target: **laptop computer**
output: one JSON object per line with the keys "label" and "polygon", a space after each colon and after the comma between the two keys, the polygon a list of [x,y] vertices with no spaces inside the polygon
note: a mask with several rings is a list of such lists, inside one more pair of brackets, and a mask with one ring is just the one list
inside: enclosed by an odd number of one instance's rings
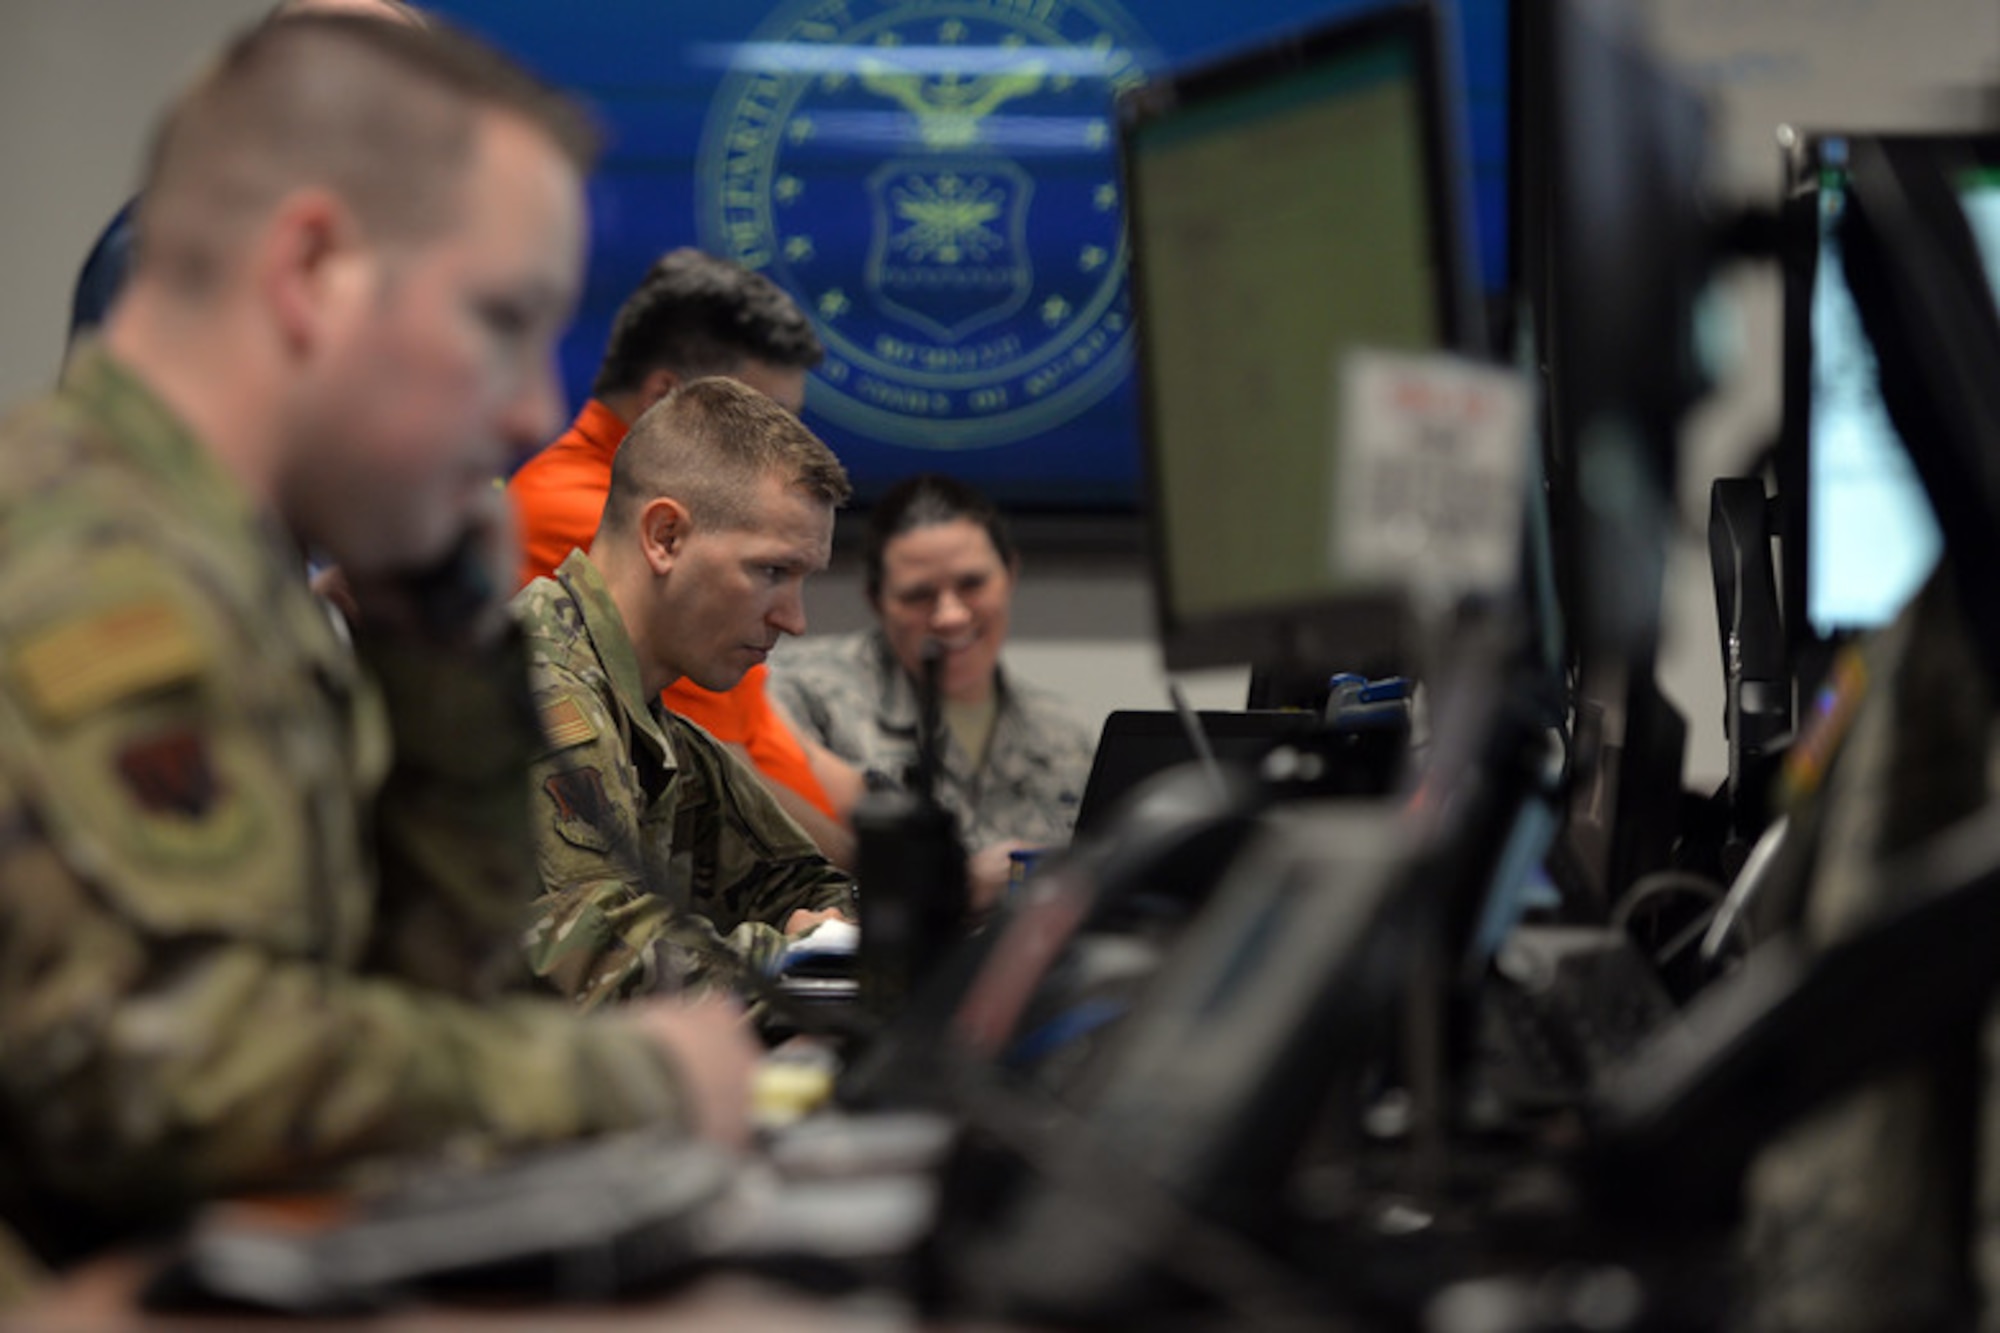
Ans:
{"label": "laptop computer", "polygon": [[[1106,718],[1077,812],[1075,833],[1080,838],[1104,829],[1125,795],[1154,774],[1198,758],[1182,717],[1172,710],[1119,710]],[[1224,764],[1253,765],[1278,743],[1312,729],[1321,720],[1313,713],[1296,710],[1258,710],[1254,711],[1205,711],[1194,714],[1217,760]]]}

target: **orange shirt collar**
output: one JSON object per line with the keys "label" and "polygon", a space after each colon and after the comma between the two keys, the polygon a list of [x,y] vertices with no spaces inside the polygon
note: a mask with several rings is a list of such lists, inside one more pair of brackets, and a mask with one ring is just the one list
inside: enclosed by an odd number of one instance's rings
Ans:
{"label": "orange shirt collar", "polygon": [[587,443],[608,462],[629,430],[629,423],[598,399],[593,398],[587,401],[570,428],[570,433]]}

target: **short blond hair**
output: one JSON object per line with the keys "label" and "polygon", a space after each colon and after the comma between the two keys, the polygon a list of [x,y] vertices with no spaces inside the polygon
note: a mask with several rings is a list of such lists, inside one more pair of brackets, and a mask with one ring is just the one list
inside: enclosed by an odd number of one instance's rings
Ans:
{"label": "short blond hair", "polygon": [[681,503],[699,526],[742,529],[751,523],[751,497],[763,476],[776,473],[789,486],[834,509],[847,502],[852,490],[844,469],[830,449],[788,410],[761,392],[726,377],[706,377],[678,386],[640,416],[616,451],[600,530],[629,532],[643,508],[656,498],[669,497]]}
{"label": "short blond hair", "polygon": [[389,21],[397,21],[425,27],[429,21],[422,11],[403,0],[280,0],[267,12],[266,21],[278,21],[313,13],[334,12],[350,12],[364,16],[375,15]]}
{"label": "short blond hair", "polygon": [[479,111],[498,109],[538,128],[585,173],[595,156],[595,134],[581,111],[502,55],[443,24],[406,25],[353,14],[301,14],[255,25],[239,37],[168,111],[154,137],[141,194],[137,269],[197,293],[211,285],[238,243],[292,190],[319,186],[340,196],[375,240],[421,241],[451,225],[476,136]]}

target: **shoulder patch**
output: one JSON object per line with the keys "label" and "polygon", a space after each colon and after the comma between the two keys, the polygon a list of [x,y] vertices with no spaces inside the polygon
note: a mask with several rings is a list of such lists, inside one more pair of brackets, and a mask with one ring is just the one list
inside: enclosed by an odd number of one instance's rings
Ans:
{"label": "shoulder patch", "polygon": [[574,699],[562,699],[540,708],[540,720],[542,729],[548,744],[557,749],[567,748],[595,739],[598,730]]}
{"label": "shoulder patch", "polygon": [[121,699],[195,676],[204,666],[209,656],[190,625],[172,604],[159,598],[129,602],[73,618],[22,641],[11,654],[11,667],[33,706],[46,722],[68,722]]}
{"label": "shoulder patch", "polygon": [[613,831],[617,821],[617,808],[606,788],[603,777],[597,768],[588,766],[553,774],[544,780],[541,787],[551,803],[555,831],[564,841],[590,852],[601,854],[610,852],[613,844]]}
{"label": "shoulder patch", "polygon": [[120,779],[139,804],[153,815],[193,821],[204,818],[223,794],[205,738],[191,726],[131,741],[118,751],[116,761]]}
{"label": "shoulder patch", "polygon": [[553,775],[544,782],[544,787],[554,804],[559,817],[566,822],[577,821],[597,826],[607,823],[611,805],[598,769],[587,766]]}

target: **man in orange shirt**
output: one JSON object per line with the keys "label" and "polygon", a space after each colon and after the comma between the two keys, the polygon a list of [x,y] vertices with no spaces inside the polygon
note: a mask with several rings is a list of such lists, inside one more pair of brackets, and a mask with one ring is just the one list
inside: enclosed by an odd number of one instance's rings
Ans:
{"label": "man in orange shirt", "polygon": [[[509,483],[524,557],[519,585],[552,573],[573,549],[588,548],[601,518],[616,448],[637,416],[682,382],[708,375],[726,375],[763,392],[795,414],[804,406],[806,373],[824,357],[821,343],[795,302],[767,278],[733,263],[687,247],[662,255],[618,311],[590,399],[564,434],[521,468]],[[663,703],[741,753],[830,860],[852,870],[853,843],[844,818],[864,786],[859,772],[799,733],[772,705],[766,692],[767,668],[759,665],[732,690],[713,693],[684,679],[664,690]]]}

